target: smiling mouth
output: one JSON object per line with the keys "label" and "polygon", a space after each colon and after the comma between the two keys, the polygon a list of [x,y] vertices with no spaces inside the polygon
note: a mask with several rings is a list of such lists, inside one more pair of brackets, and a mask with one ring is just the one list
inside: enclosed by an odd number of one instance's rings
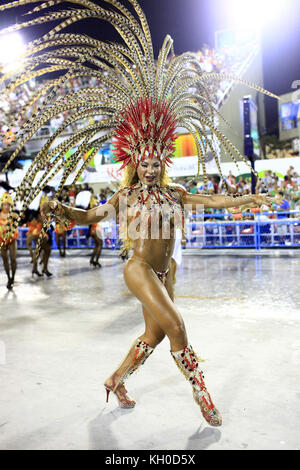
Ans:
{"label": "smiling mouth", "polygon": [[145,177],[145,178],[148,182],[152,182],[155,178],[154,176],[152,177]]}

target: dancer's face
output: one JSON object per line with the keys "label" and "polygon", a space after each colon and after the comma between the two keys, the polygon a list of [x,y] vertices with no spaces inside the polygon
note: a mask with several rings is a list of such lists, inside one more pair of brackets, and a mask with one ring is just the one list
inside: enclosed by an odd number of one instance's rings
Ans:
{"label": "dancer's face", "polygon": [[3,203],[1,207],[2,212],[7,213],[9,212],[10,208],[10,204],[8,203]]}
{"label": "dancer's face", "polygon": [[140,161],[137,169],[137,173],[139,178],[142,183],[147,185],[152,186],[159,183],[161,174],[161,161],[157,158],[153,158],[147,157]]}

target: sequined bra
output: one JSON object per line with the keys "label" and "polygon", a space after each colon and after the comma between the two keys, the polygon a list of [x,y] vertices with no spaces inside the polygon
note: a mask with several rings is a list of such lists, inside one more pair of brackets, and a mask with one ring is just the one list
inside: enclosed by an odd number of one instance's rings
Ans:
{"label": "sequined bra", "polygon": [[[148,186],[140,182],[122,189],[120,193],[120,197],[123,197],[126,205],[127,211],[129,210],[131,218],[135,219],[140,216],[143,216],[143,223],[149,224],[151,221],[158,223],[156,228],[159,226],[165,228],[168,234],[168,228],[182,228],[184,231],[184,215],[183,206],[181,200],[182,194],[181,196],[182,189],[178,186],[171,187],[173,186],[162,187],[158,185]],[[123,206],[121,201],[120,208]],[[119,210],[122,214],[122,209]]]}

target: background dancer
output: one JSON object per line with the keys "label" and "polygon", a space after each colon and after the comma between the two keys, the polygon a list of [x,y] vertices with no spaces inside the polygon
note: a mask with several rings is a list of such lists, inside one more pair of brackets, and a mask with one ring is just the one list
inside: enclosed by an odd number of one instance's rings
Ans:
{"label": "background dancer", "polygon": [[[0,200],[0,237],[1,255],[3,262],[8,281],[7,283],[7,287],[10,291],[14,284],[16,270],[17,268],[17,246],[18,230],[16,229],[12,236],[6,239],[6,236],[11,220],[9,216],[10,212],[10,208],[13,202],[10,194],[6,192],[2,196]],[[17,214],[10,214],[15,218],[17,217]]]}
{"label": "background dancer", "polygon": [[[29,217],[29,221],[27,222],[28,230],[26,238],[26,245],[29,251],[33,265],[32,270],[32,276],[36,275],[41,278],[44,273],[48,277],[52,277],[52,273],[48,269],[48,265],[51,252],[52,238],[52,233],[53,229],[52,226],[48,229],[46,233],[43,233],[40,246],[40,251],[41,252],[37,253],[36,249],[42,232],[43,224],[40,211],[32,211]],[[42,266],[42,274],[38,269],[38,265],[39,259]],[[43,204],[49,198],[41,198],[41,204]],[[32,248],[34,243],[34,249]]]}
{"label": "background dancer", "polygon": [[[89,227],[89,235],[93,240],[95,245],[90,259],[90,264],[94,266],[94,267],[98,267],[100,268],[102,267],[100,263],[99,264],[99,259],[101,255],[103,244],[103,232],[101,227],[99,223],[94,223],[96,224],[91,224]],[[91,209],[98,206],[98,202],[97,198],[93,195],[93,191],[90,200],[89,208]]]}
{"label": "background dancer", "polygon": [[39,211],[31,210],[28,216],[28,220],[27,224],[28,230],[26,236],[26,245],[31,257],[31,262],[33,265],[32,271],[32,275],[36,274],[37,276],[41,277],[42,275],[37,268],[37,262],[35,261],[34,248],[36,245],[40,235],[42,228],[42,221],[39,215]]}
{"label": "background dancer", "polygon": [[64,226],[64,225],[57,223],[56,222],[54,232],[55,234],[56,244],[59,251],[59,253],[61,257],[65,257],[66,255],[66,239],[67,231]]}

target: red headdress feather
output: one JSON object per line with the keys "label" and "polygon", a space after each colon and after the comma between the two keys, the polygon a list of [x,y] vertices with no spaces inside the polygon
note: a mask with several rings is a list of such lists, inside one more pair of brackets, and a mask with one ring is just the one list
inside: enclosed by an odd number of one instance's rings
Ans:
{"label": "red headdress feather", "polygon": [[173,163],[170,159],[175,150],[174,142],[176,139],[176,133],[177,121],[175,116],[167,102],[153,102],[151,98],[142,98],[136,104],[132,104],[122,113],[114,133],[115,140],[114,144],[115,162],[123,162],[122,169],[130,163],[134,163],[136,167],[140,160],[148,156],[151,158],[156,157],[167,164]]}

